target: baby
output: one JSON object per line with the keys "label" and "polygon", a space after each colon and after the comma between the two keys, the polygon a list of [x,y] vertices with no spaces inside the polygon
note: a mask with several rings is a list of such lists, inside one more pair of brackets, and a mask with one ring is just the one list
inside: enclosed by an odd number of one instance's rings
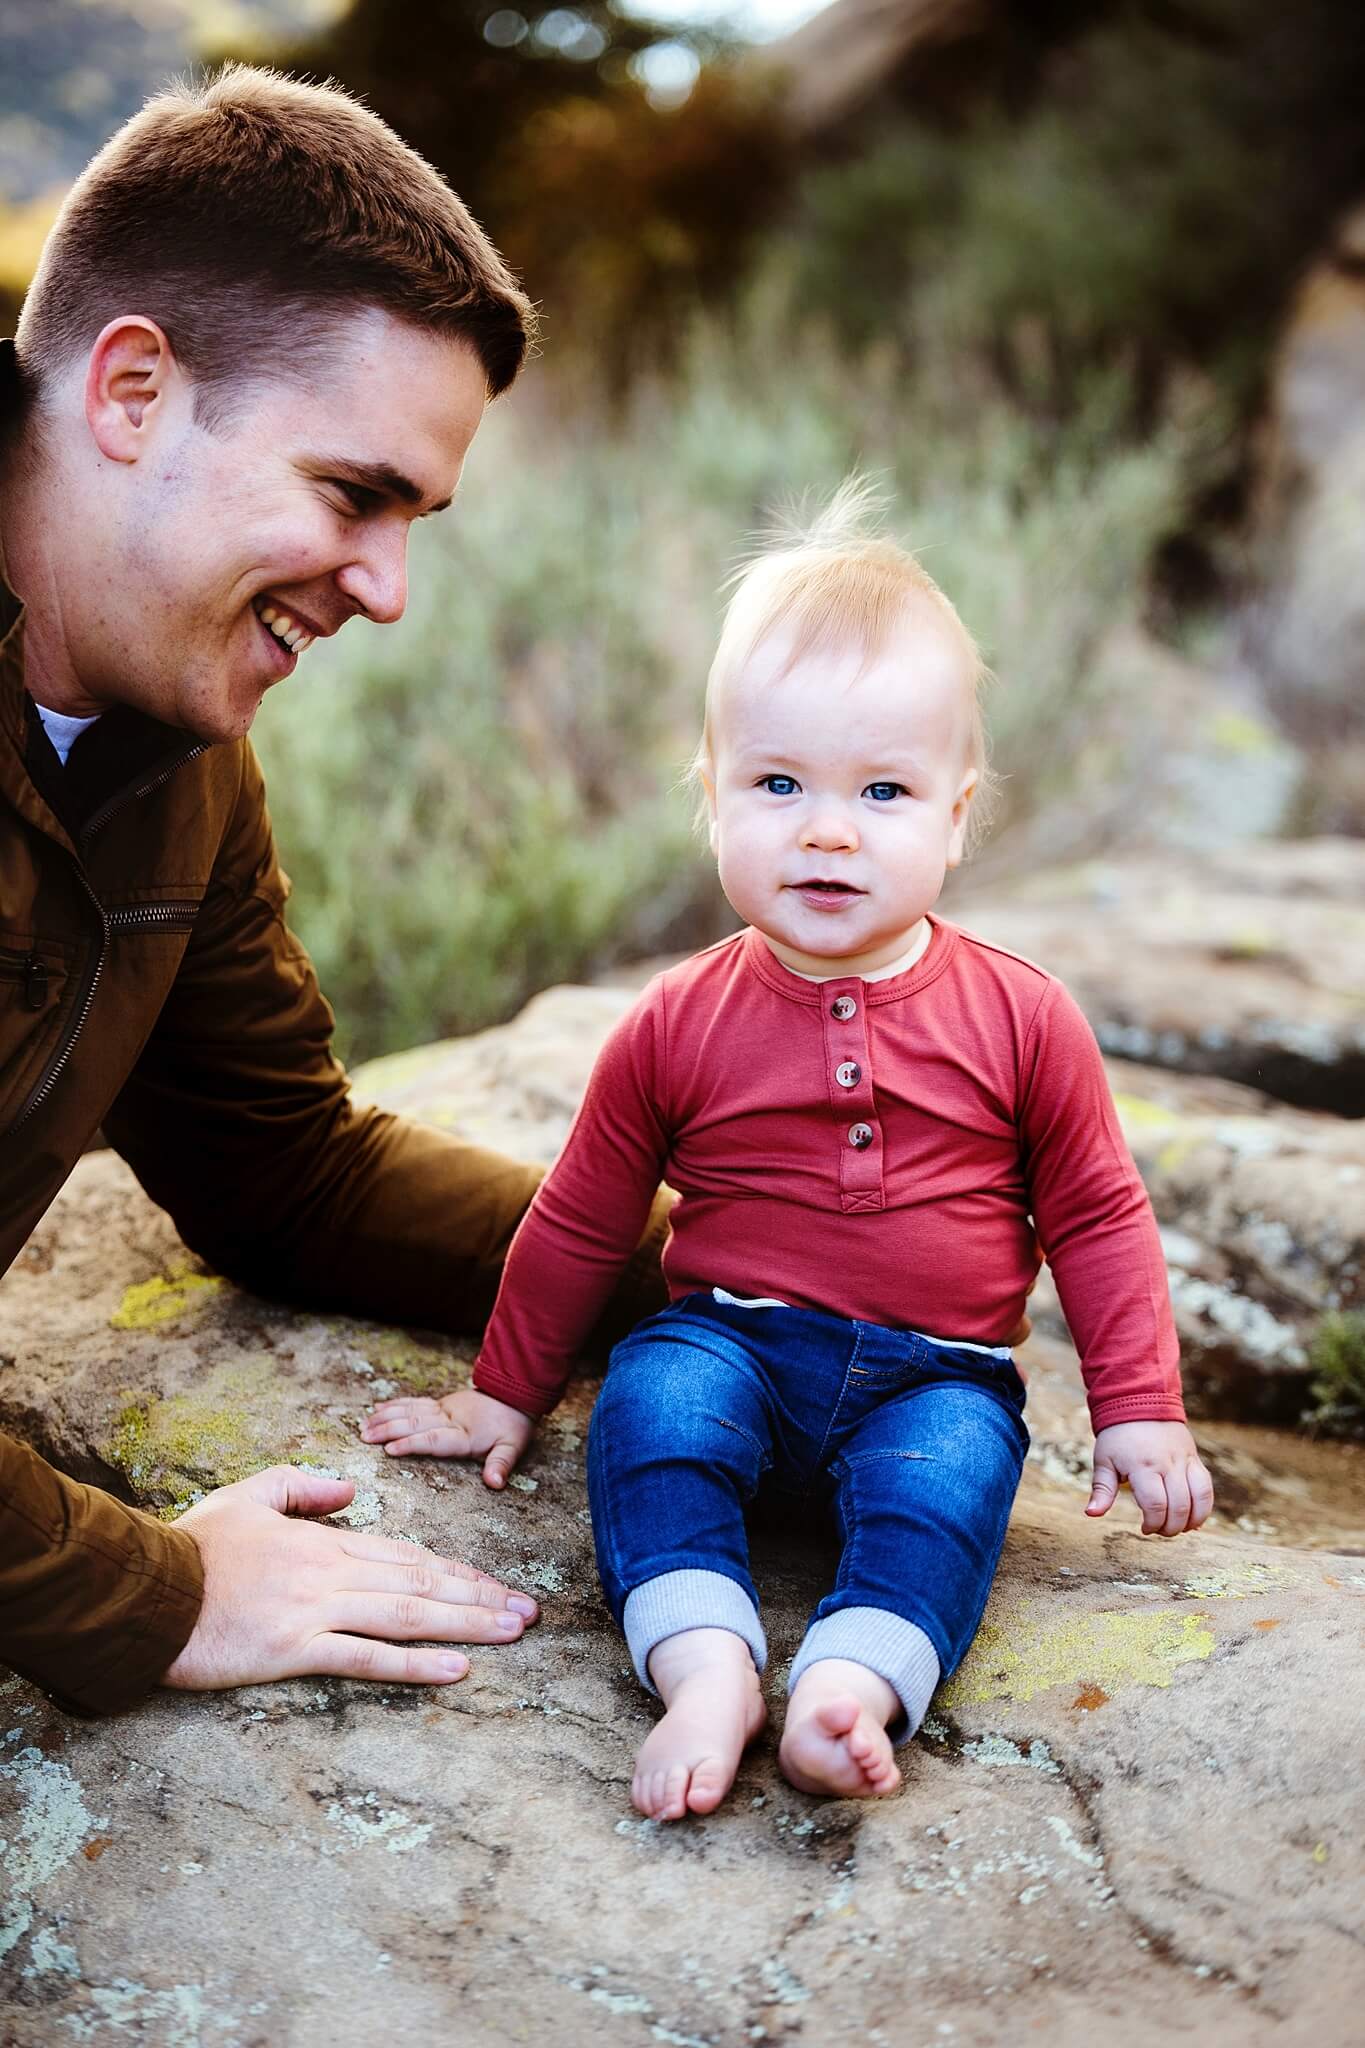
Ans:
{"label": "baby", "polygon": [[659,1821],[715,1809],[765,1716],[759,1680],[767,1651],[745,1544],[744,1510],[761,1482],[784,1492],[798,1513],[832,1507],[843,1540],[839,1570],[793,1661],[780,1766],[807,1793],[876,1797],[899,1783],[893,1745],[910,1737],[979,1626],[1027,1447],[1023,1385],[1008,1347],[1044,1251],[1081,1356],[1096,1439],[1090,1514],[1104,1514],[1127,1479],[1150,1534],[1197,1528],[1212,1510],[1212,1485],[1185,1424],[1165,1270],[1149,1205],[1118,1128],[1098,1050],[1076,1004],[1047,972],[932,914],[948,868],[958,865],[986,772],[978,652],[950,603],[909,553],[874,530],[859,486],[847,485],[815,526],[754,558],[734,590],[711,674],[698,764],[722,886],[746,929],[654,979],[605,1044],[567,1143],[518,1232],[470,1389],[380,1404],[363,1433],[392,1453],[484,1457],[484,1480],[499,1487],[564,1389],[572,1361],[635,1246],[661,1176],[680,1194],[664,1264],[671,1302],[616,1347],[591,1423],[587,1469],[599,1574],[639,1676],[667,1708],[637,1756],[633,1803]]}

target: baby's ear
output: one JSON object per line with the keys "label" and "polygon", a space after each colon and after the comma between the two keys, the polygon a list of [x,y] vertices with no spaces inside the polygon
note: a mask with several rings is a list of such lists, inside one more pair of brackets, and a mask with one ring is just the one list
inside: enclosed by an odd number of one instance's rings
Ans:
{"label": "baby's ear", "polygon": [[706,821],[709,847],[714,858],[719,854],[719,828],[714,769],[708,757],[698,759],[695,771],[702,790],[702,802],[698,809],[698,823],[703,816]]}
{"label": "baby's ear", "polygon": [[960,864],[963,858],[970,807],[979,787],[979,772],[973,767],[966,771],[952,805],[950,834],[946,866],[953,868]]}

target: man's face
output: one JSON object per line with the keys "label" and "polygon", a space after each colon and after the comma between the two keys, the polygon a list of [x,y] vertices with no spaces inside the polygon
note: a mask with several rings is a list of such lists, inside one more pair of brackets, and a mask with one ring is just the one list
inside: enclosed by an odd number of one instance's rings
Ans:
{"label": "man's face", "polygon": [[449,503],[485,406],[485,373],[470,347],[365,309],[339,323],[334,351],[322,371],[255,384],[240,395],[227,424],[211,432],[194,421],[192,386],[174,384],[145,454],[120,478],[99,575],[64,608],[67,651],[83,692],[95,706],[123,701],[211,742],[245,734],[267,689],[292,673],[314,639],[332,634],[354,616],[394,622],[405,608],[407,538],[412,521]]}

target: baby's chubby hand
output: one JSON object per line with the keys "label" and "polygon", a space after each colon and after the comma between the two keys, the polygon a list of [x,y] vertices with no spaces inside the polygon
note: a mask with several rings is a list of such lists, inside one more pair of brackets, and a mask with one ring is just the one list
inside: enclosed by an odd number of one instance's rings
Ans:
{"label": "baby's chubby hand", "polygon": [[487,1487],[501,1489],[533,1436],[533,1417],[474,1388],[461,1388],[436,1400],[413,1396],[401,1397],[376,1405],[360,1429],[364,1442],[383,1444],[389,1456],[417,1454],[442,1457],[477,1457],[486,1454],[482,1476]]}
{"label": "baby's chubby hand", "polygon": [[1114,1424],[1098,1432],[1095,1441],[1092,1490],[1085,1512],[1092,1517],[1103,1516],[1113,1504],[1122,1481],[1126,1479],[1142,1514],[1142,1532],[1172,1536],[1199,1528],[1212,1510],[1214,1497],[1211,1477],[1201,1460],[1192,1435],[1183,1422],[1157,1420]]}

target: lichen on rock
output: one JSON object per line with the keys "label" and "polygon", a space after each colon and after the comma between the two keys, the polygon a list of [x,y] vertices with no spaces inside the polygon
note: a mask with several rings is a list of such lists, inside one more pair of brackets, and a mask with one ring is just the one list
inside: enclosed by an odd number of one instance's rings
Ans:
{"label": "lichen on rock", "polygon": [[168,1516],[178,1514],[213,1488],[235,1482],[304,1448],[315,1454],[351,1441],[336,1423],[322,1417],[303,1433],[271,1359],[266,1357],[210,1371],[199,1390],[165,1397],[149,1394],[131,1396],[120,1412],[113,1433],[100,1448],[105,1461],[123,1477],[138,1502]]}

